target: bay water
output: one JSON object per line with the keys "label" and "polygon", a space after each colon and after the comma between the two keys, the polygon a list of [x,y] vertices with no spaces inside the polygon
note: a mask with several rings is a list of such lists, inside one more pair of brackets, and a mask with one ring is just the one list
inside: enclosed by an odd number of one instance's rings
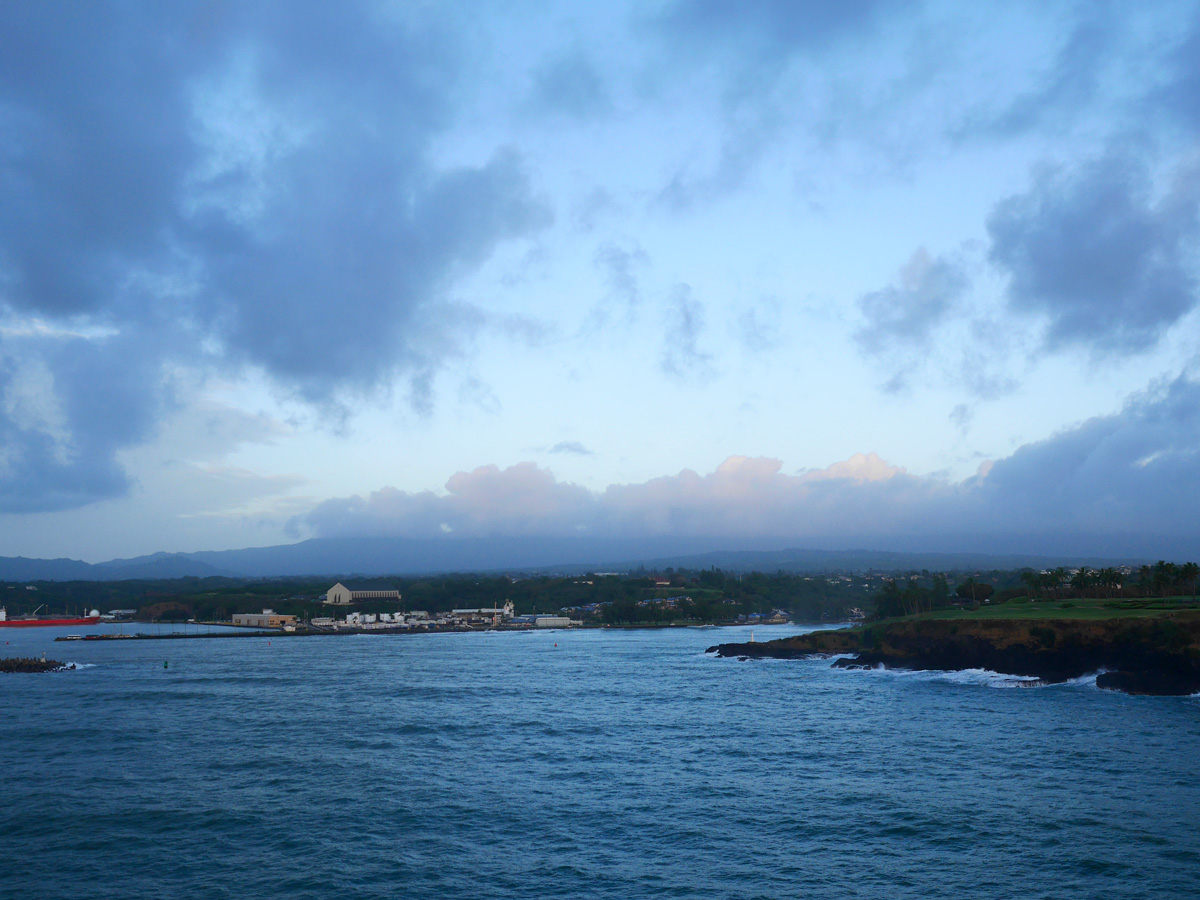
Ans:
{"label": "bay water", "polygon": [[[1098,690],[1092,679],[1046,688],[984,672],[924,673],[834,670],[828,660],[738,661],[704,654],[713,643],[748,639],[749,628],[684,629],[51,643],[64,629],[7,630],[2,656],[47,655],[81,665],[69,673],[0,676],[0,897],[54,898],[642,898],[1180,898],[1200,896],[1200,698],[1137,698]],[[755,626],[760,641],[806,629]]]}

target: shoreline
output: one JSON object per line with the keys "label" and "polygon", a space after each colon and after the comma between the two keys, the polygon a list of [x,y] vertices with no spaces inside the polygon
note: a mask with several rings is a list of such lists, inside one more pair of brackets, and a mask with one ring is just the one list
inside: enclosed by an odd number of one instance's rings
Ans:
{"label": "shoreline", "polygon": [[818,632],[761,643],[724,643],[709,648],[707,652],[743,660],[766,658],[789,659],[840,656],[832,665],[838,668],[882,667],[914,670],[957,671],[982,668],[999,674],[1037,678],[1048,685],[1096,674],[1099,688],[1140,695],[1185,696],[1200,692],[1200,616],[1165,616],[1152,618],[1118,618],[1100,621],[1053,619],[904,620],[835,631]]}
{"label": "shoreline", "polygon": [[[589,624],[565,627],[537,628],[522,626],[464,626],[429,628],[383,628],[351,627],[332,629],[309,628],[286,631],[281,629],[251,630],[254,626],[237,626],[226,623],[196,623],[208,626],[218,626],[229,630],[209,632],[179,632],[120,634],[62,635],[53,638],[57,642],[83,642],[141,640],[153,640],[268,637],[273,638],[291,638],[329,636],[375,635],[388,636],[459,633],[512,633],[525,634],[570,631],[603,631],[655,630],[681,628],[757,628],[786,626],[722,622],[715,623]],[[796,627],[837,627],[846,623],[787,623]]]}

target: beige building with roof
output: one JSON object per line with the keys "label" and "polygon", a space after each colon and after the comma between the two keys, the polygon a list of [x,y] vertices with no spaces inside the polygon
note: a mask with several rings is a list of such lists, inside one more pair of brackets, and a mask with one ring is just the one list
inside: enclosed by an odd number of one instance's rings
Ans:
{"label": "beige building with roof", "polygon": [[327,591],[324,603],[328,605],[350,605],[356,602],[367,600],[393,600],[398,601],[402,598],[400,592],[396,590],[351,590],[339,582]]}

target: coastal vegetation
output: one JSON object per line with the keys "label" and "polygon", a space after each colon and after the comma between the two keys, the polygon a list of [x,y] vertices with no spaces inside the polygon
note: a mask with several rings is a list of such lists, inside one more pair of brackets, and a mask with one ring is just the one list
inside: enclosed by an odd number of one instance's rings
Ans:
{"label": "coastal vegetation", "polygon": [[1185,600],[1195,602],[1200,568],[1194,561],[1181,564],[1163,560],[1138,567],[1076,568],[980,572],[961,575],[956,579],[952,573],[921,571],[887,577],[871,602],[873,620],[929,614],[954,615],[966,606],[975,609],[986,605],[1003,611],[991,614],[1003,617],[1016,614],[1044,616],[1048,605],[1062,612],[1078,606],[1079,612],[1070,615],[1109,615],[1153,609],[1152,600],[1167,601],[1172,609]]}
{"label": "coastal vegetation", "polygon": [[1097,684],[1104,688],[1150,694],[1190,694],[1200,691],[1200,605],[1195,598],[1196,565],[1161,562],[1132,571],[1079,569],[1008,573],[962,577],[952,591],[948,579],[939,573],[888,579],[874,598],[870,619],[859,626],[761,643],[724,644],[710,649],[724,656],[790,658],[854,653],[835,662],[840,667],[884,666],[917,669],[987,669],[1012,675],[1029,676],[1051,683],[1097,673]]}
{"label": "coastal vegetation", "polygon": [[[778,618],[810,622],[842,621],[881,585],[880,575],[804,575],[785,573],[728,573],[716,568],[696,571],[668,569],[658,572],[608,573],[580,575],[457,575],[360,579],[338,577],[363,589],[399,590],[403,609],[436,613],[458,608],[495,607],[511,599],[519,615],[559,613],[596,625],[646,625],[757,621]],[[266,607],[301,620],[326,614],[321,602],[335,578],[269,579],[188,578],[153,581],[105,582],[39,582],[32,585],[0,583],[0,600],[13,616],[44,605],[43,612],[91,608],[135,610],[138,621],[228,621],[234,613],[257,612]],[[367,613],[395,611],[395,600],[362,601],[350,608]]]}

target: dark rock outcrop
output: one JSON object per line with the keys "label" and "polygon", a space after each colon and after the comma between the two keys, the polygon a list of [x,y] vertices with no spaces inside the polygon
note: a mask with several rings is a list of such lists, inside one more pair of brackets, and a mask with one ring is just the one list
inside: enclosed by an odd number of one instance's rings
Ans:
{"label": "dark rock outcrop", "polygon": [[5,658],[0,660],[0,673],[38,673],[74,669],[74,664],[65,664],[61,662],[52,660],[29,658]]}
{"label": "dark rock outcrop", "polygon": [[1158,617],[1101,619],[1043,619],[909,620],[798,636],[771,642],[724,644],[710,649],[720,655],[754,658],[803,658],[818,654],[856,653],[856,657],[836,662],[841,667],[882,666],[915,669],[955,670],[980,668],[1008,674],[1036,677],[1047,683],[1057,683],[1101,671],[1097,684],[1103,688],[1143,694],[1180,695],[1200,692],[1200,614],[1181,613]]}

